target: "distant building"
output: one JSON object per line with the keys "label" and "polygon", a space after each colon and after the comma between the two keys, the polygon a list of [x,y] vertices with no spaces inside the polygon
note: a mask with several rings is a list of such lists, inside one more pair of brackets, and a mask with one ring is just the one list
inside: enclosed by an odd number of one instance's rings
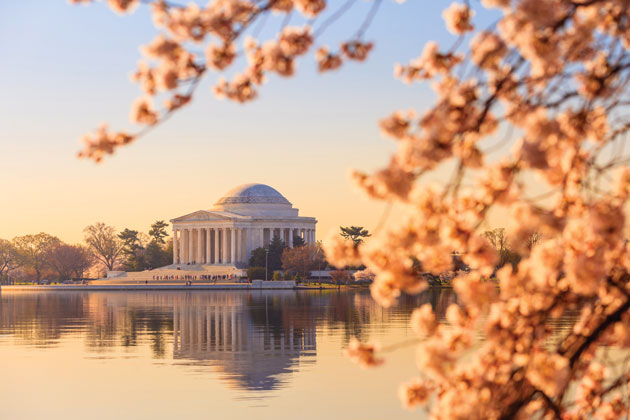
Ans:
{"label": "distant building", "polygon": [[285,197],[272,187],[262,184],[246,184],[234,188],[217,201],[211,209],[198,211],[170,220],[173,225],[173,264],[214,265],[240,267],[245,266],[253,249],[268,245],[274,236],[279,236],[288,246],[293,247],[293,237],[299,237],[309,244],[315,244],[315,228],[317,221],[314,217],[300,217],[297,210]]}

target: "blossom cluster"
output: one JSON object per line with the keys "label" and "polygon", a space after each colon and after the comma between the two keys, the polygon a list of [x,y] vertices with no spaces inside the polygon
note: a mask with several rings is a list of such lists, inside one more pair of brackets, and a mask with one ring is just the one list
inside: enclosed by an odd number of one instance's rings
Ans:
{"label": "blossom cluster", "polygon": [[[460,303],[448,309],[446,323],[439,324],[429,304],[415,310],[410,325],[420,338],[417,361],[420,376],[399,389],[404,407],[427,405],[432,419],[555,418],[620,418],[628,412],[628,397],[616,390],[628,386],[628,371],[617,373],[603,365],[596,348],[601,345],[630,349],[630,247],[626,239],[630,174],[623,148],[630,126],[624,119],[630,76],[629,7],[625,2],[613,0],[577,1],[561,0],[482,0],[483,7],[500,9],[501,17],[492,27],[475,32],[474,12],[467,3],[453,3],[443,14],[448,30],[459,37],[453,48],[442,51],[436,42],[427,43],[419,58],[395,67],[395,75],[407,83],[431,81],[437,100],[425,112],[397,111],[379,123],[384,135],[396,141],[398,148],[386,167],[371,174],[355,171],[351,178],[372,198],[392,202],[410,211],[404,223],[386,227],[355,248],[338,238],[326,245],[328,259],[336,265],[363,264],[375,274],[371,295],[384,306],[393,306],[402,293],[414,294],[426,287],[424,273],[439,275],[453,270],[454,255],[459,256],[467,268],[451,281]],[[499,267],[499,254],[482,233],[490,223],[495,206],[510,215],[510,233],[518,258],[514,263]],[[551,321],[569,311],[582,313],[574,327],[559,337],[552,337]],[[513,145],[498,156],[485,140],[505,138]],[[439,184],[423,183],[423,177],[432,173],[450,181]],[[481,329],[485,341],[476,342]],[[453,167],[450,179],[442,174]]]}

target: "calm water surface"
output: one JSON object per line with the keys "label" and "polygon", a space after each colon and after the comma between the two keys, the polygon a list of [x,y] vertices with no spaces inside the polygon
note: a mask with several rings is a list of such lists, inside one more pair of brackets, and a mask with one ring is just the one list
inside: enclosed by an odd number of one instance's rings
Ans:
{"label": "calm water surface", "polygon": [[384,367],[365,371],[342,356],[342,350],[352,336],[386,345],[406,341],[414,337],[407,324],[411,310],[421,304],[430,301],[440,316],[455,298],[450,290],[435,289],[413,298],[405,298],[398,307],[386,310],[375,304],[366,291],[266,291],[124,292],[0,292],[0,419],[317,419],[400,419],[425,417],[421,414],[402,410],[396,396],[397,385],[416,375],[413,347],[403,348],[390,355]]}

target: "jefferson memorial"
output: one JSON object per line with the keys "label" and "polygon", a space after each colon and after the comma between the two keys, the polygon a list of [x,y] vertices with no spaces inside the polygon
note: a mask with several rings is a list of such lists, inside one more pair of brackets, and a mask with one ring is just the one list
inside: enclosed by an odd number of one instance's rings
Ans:
{"label": "jefferson memorial", "polygon": [[274,236],[277,236],[291,248],[295,237],[299,237],[307,244],[315,244],[315,228],[317,221],[314,217],[302,217],[287,199],[274,188],[263,184],[245,184],[232,189],[222,197],[208,210],[201,210],[170,220],[173,226],[173,264],[225,266],[240,268],[246,266],[252,250],[268,245]]}

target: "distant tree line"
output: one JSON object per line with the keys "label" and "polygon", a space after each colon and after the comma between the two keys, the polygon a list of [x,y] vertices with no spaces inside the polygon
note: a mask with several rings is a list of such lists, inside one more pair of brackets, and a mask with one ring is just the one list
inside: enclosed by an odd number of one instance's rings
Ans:
{"label": "distant tree line", "polygon": [[[312,271],[330,269],[334,268],[327,262],[320,241],[313,245],[305,243],[301,236],[293,236],[293,247],[290,247],[275,234],[267,247],[260,247],[253,250],[250,259],[247,274],[250,279],[287,280],[295,280],[299,281],[307,279]],[[359,226],[350,226],[348,227],[340,227],[340,235],[345,239],[353,241],[356,246],[363,242],[363,238],[371,236],[367,230]],[[365,268],[363,267],[348,267],[352,268]]]}
{"label": "distant tree line", "polygon": [[44,280],[61,281],[86,278],[90,270],[100,277],[104,272],[119,269],[129,271],[138,271],[168,265],[172,258],[172,240],[168,239],[166,229],[168,224],[161,220],[152,224],[147,234],[126,228],[119,232],[112,227],[100,222],[87,226],[84,230],[84,244],[67,244],[56,237],[44,232],[14,237],[12,240],[0,239],[0,281],[4,284],[15,280],[40,283]]}

